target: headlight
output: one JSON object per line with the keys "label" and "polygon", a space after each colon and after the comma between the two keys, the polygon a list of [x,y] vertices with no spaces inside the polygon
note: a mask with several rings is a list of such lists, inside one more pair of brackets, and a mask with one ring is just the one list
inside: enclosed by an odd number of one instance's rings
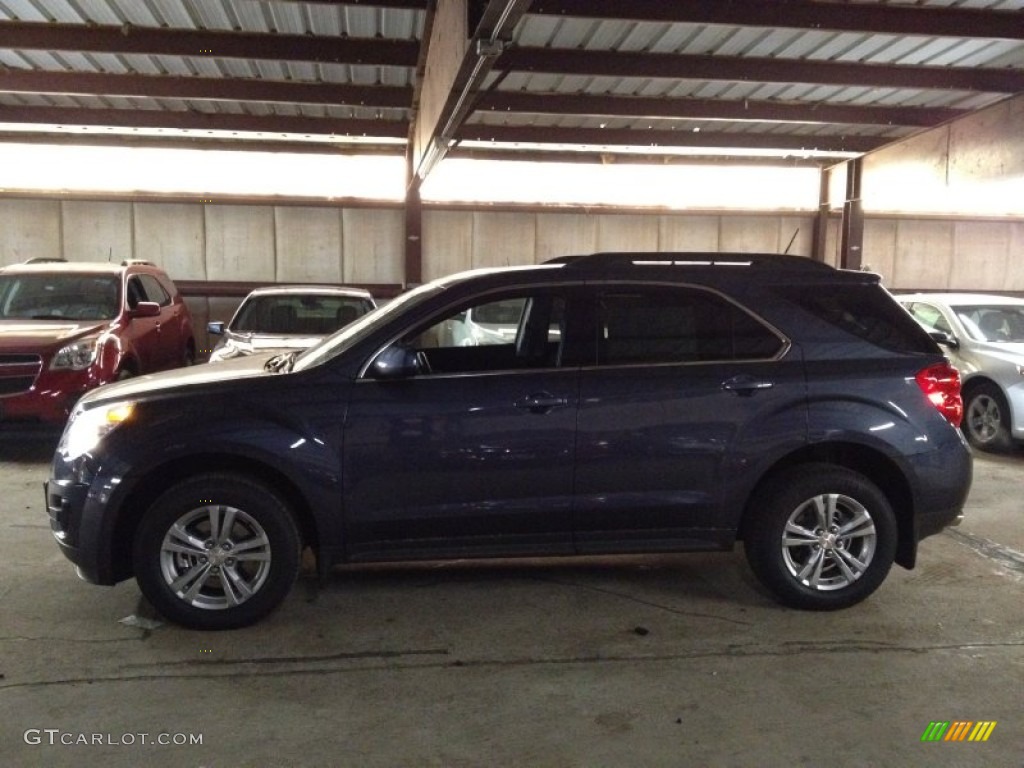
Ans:
{"label": "headlight", "polygon": [[86,369],[93,363],[96,358],[98,346],[96,336],[74,342],[60,349],[54,356],[50,364],[50,369],[55,370],[68,369],[77,371]]}
{"label": "headlight", "polygon": [[120,401],[85,410],[76,410],[63,434],[58,450],[68,460],[72,460],[90,451],[97,446],[103,437],[131,418],[135,407],[135,402]]}

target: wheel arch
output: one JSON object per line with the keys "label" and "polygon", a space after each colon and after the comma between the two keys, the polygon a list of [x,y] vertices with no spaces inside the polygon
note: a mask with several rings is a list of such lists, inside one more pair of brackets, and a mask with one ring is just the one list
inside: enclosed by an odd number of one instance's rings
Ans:
{"label": "wheel arch", "polygon": [[894,460],[878,449],[861,444],[846,442],[826,442],[805,446],[784,456],[766,469],[753,488],[745,505],[737,537],[742,540],[745,536],[749,521],[756,512],[759,493],[780,474],[798,466],[809,464],[829,464],[846,468],[859,473],[874,483],[887,498],[896,518],[898,529],[898,540],[895,561],[904,568],[913,568],[916,558],[916,536],[914,528],[914,494],[905,474]]}
{"label": "wheel arch", "polygon": [[144,514],[161,494],[182,480],[198,475],[216,473],[228,473],[243,476],[252,481],[269,486],[279,493],[293,511],[304,547],[310,547],[319,560],[320,542],[319,530],[309,502],[296,484],[277,468],[270,464],[250,457],[221,453],[200,453],[180,457],[152,467],[135,481],[119,506],[119,510],[111,535],[111,560],[115,578],[119,580],[133,576],[132,549],[136,532]]}

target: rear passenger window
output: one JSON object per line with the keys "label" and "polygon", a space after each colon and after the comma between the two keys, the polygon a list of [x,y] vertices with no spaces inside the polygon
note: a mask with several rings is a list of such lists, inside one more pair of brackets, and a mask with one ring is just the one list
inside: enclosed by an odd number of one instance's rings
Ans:
{"label": "rear passenger window", "polygon": [[678,363],[770,359],[781,353],[784,342],[770,329],[742,309],[717,295],[697,290],[643,289],[604,294],[599,304],[599,362],[604,365]]}

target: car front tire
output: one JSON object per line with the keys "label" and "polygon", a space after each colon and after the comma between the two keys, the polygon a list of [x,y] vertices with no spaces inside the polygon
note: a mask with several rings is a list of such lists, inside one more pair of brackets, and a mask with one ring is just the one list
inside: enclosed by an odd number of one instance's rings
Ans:
{"label": "car front tire", "polygon": [[298,575],[300,564],[300,538],[293,514],[284,500],[270,487],[244,476],[231,474],[208,474],[185,480],[163,493],[145,514],[136,535],[133,552],[136,578],[141,590],[157,611],[170,620],[191,629],[222,630],[251,625],[273,611],[288,594]]}
{"label": "car front tire", "polygon": [[780,602],[790,607],[812,610],[834,610],[854,605],[872,594],[886,578],[895,557],[898,535],[897,524],[889,501],[881,491],[863,475],[845,468],[827,464],[813,464],[790,469],[763,485],[749,508],[745,536],[745,549],[748,561],[755,574]]}
{"label": "car front tire", "polygon": [[963,430],[968,441],[972,446],[984,451],[999,452],[1007,451],[1012,445],[1010,429],[1010,415],[1007,401],[998,387],[984,382],[971,389],[966,399],[963,422]]}

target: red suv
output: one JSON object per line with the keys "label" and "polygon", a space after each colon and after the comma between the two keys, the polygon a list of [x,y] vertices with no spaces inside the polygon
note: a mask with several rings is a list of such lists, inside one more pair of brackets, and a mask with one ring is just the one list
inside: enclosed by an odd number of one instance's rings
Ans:
{"label": "red suv", "polygon": [[97,263],[72,263],[54,259],[40,259],[0,269],[0,421],[31,420],[62,423],[79,397],[88,390],[117,379],[190,364],[195,360],[195,347],[190,312],[166,272],[145,261],[126,261],[119,264]]}

